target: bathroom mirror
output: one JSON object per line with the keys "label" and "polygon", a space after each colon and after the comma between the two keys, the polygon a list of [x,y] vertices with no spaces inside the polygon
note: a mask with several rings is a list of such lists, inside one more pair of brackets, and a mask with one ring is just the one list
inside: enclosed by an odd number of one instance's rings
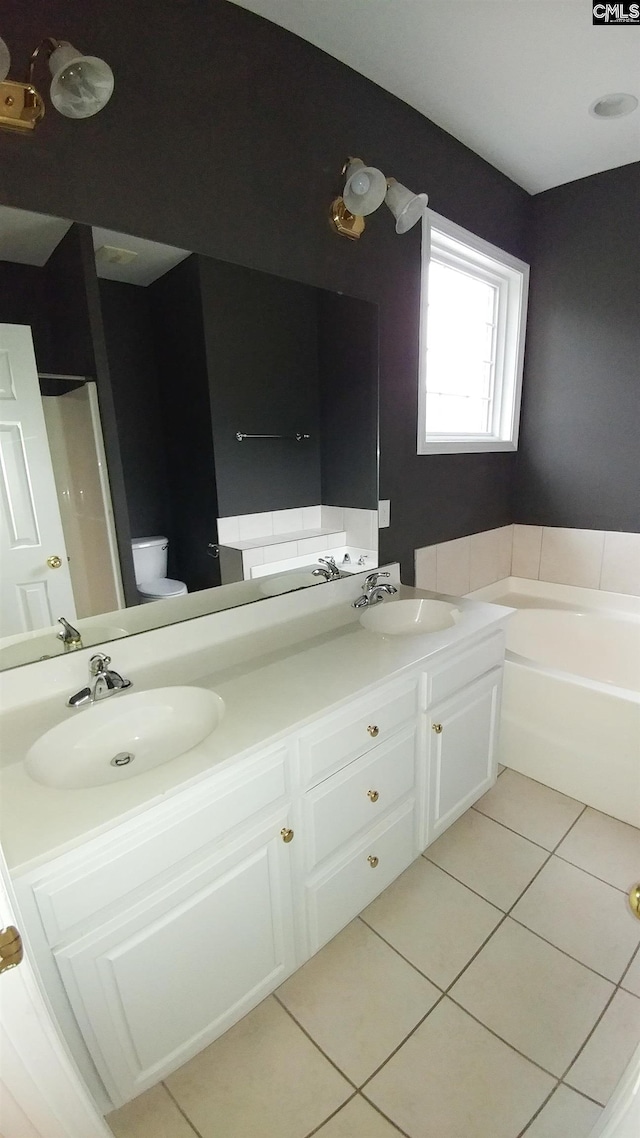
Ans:
{"label": "bathroom mirror", "polygon": [[87,646],[293,590],[327,583],[320,558],[333,557],[341,574],[377,565],[378,333],[375,304],[138,238],[0,206],[0,472],[2,507],[0,669],[63,653],[57,620],[63,615]]}

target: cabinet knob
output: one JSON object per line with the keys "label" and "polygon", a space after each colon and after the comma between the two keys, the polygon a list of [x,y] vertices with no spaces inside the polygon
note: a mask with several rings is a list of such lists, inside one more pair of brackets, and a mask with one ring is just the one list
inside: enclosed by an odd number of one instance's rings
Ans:
{"label": "cabinet knob", "polygon": [[379,793],[375,790],[370,790],[366,793],[371,802],[374,803],[378,801],[379,797]]}
{"label": "cabinet knob", "polygon": [[15,926],[8,926],[4,929],[0,929],[0,973],[1,973],[17,966],[23,960],[23,948],[21,935]]}
{"label": "cabinet knob", "polygon": [[443,729],[443,728],[442,724],[438,723],[434,723],[432,726],[432,730],[437,734],[438,734],[442,733]]}
{"label": "cabinet knob", "polygon": [[57,555],[53,555],[47,558],[47,564],[50,569],[59,569],[62,565],[62,559]]}
{"label": "cabinet knob", "polygon": [[294,836],[294,832],[292,829],[284,827],[280,832],[282,841],[288,844],[293,840]]}
{"label": "cabinet knob", "polygon": [[379,727],[376,725],[369,725],[367,728],[368,733],[374,738],[378,736],[379,732]]}
{"label": "cabinet knob", "polygon": [[379,863],[379,858],[374,855],[369,855],[367,860],[371,868],[376,868]]}

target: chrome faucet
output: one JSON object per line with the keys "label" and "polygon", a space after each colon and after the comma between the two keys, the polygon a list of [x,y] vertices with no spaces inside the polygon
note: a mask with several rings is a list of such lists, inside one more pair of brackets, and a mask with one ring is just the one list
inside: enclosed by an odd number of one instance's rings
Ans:
{"label": "chrome faucet", "polygon": [[57,634],[57,638],[62,641],[65,652],[71,651],[83,648],[81,633],[75,628],[63,617],[57,619],[62,626],[62,630]]}
{"label": "chrome faucet", "polygon": [[381,577],[390,577],[389,571],[381,571],[369,574],[366,578],[363,585],[363,594],[351,606],[357,609],[377,604],[383,601],[385,595],[395,595],[398,591],[397,587],[390,583],[385,583],[379,584],[378,582]]}
{"label": "chrome faucet", "polygon": [[326,558],[318,558],[319,562],[326,568],[319,567],[314,570],[312,575],[317,576],[323,576],[326,581],[340,579],[341,575],[334,558],[328,555]]}
{"label": "chrome faucet", "polygon": [[89,705],[132,686],[132,682],[110,668],[111,658],[99,652],[91,657],[89,663],[90,678],[93,682],[70,697],[67,701],[67,706],[77,708]]}

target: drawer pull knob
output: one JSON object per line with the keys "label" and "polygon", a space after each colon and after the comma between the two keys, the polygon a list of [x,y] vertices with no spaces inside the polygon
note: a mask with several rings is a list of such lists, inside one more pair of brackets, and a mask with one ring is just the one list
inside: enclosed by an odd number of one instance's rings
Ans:
{"label": "drawer pull knob", "polygon": [[438,723],[434,723],[432,726],[432,730],[437,734],[441,734],[443,730],[443,728],[442,724]]}
{"label": "drawer pull knob", "polygon": [[368,733],[374,738],[378,736],[379,732],[379,727],[376,725],[369,725],[367,728]]}
{"label": "drawer pull knob", "polygon": [[280,832],[283,842],[288,844],[293,840],[294,836],[294,832],[292,829],[284,827]]}
{"label": "drawer pull knob", "polygon": [[379,793],[375,790],[370,790],[366,793],[371,802],[374,803],[378,801],[379,797]]}
{"label": "drawer pull knob", "polygon": [[373,855],[369,855],[367,860],[371,868],[375,868],[379,865],[379,860],[377,856]]}

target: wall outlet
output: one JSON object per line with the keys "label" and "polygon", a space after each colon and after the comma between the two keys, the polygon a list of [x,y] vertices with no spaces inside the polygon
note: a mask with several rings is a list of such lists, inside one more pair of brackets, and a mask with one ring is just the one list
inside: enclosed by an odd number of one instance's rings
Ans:
{"label": "wall outlet", "polygon": [[388,528],[390,525],[390,500],[380,500],[378,507],[378,528]]}

